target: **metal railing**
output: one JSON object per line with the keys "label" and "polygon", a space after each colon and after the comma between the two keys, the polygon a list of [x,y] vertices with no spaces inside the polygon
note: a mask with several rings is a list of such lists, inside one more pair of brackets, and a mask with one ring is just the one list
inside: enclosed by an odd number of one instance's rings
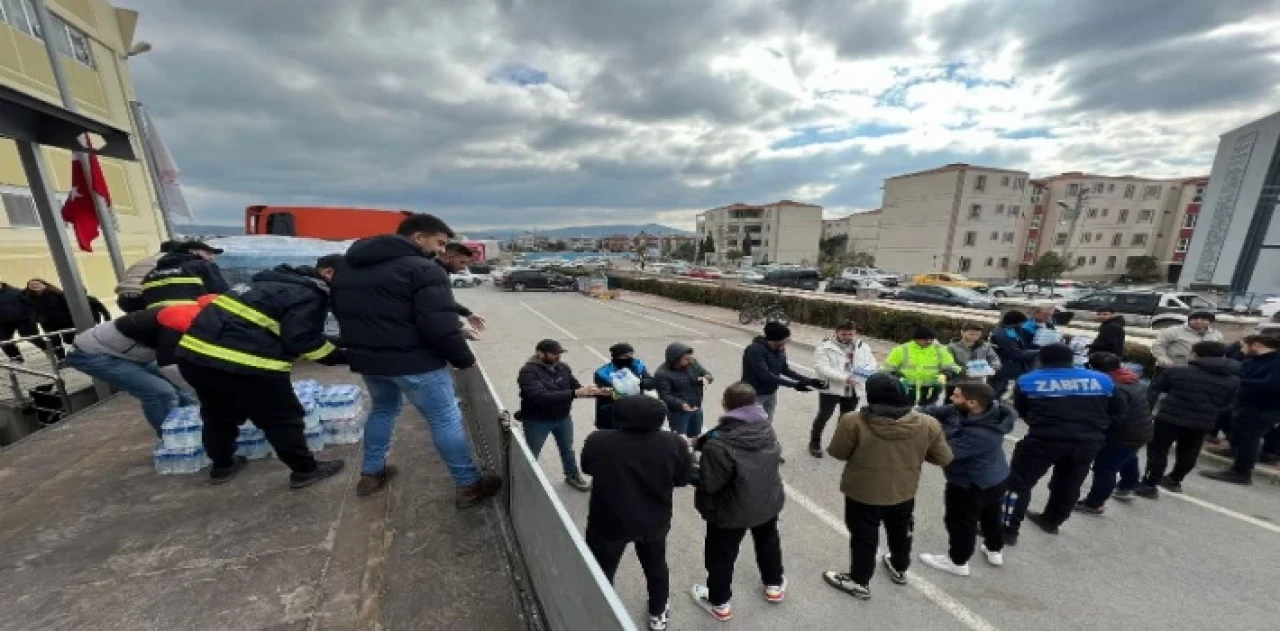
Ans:
{"label": "metal railing", "polygon": [[[62,366],[62,358],[74,329],[18,338],[0,342],[0,347],[15,349],[25,357],[21,362],[15,361],[6,354],[0,360],[0,367],[6,372],[3,382],[9,391],[7,396],[0,395],[0,399],[12,402],[12,408],[21,413],[35,413],[38,425],[32,429],[37,430],[57,422],[73,411],[72,404]],[[40,354],[28,363],[20,343],[26,343],[38,349]],[[17,439],[23,437],[20,433],[11,437]]]}

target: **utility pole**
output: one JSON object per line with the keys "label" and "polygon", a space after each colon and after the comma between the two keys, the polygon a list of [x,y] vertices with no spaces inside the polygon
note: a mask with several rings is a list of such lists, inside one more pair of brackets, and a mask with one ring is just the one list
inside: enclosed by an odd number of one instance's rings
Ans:
{"label": "utility pole", "polygon": [[[1067,240],[1063,253],[1064,258],[1069,266],[1072,264],[1071,259],[1071,253],[1070,249],[1075,242],[1076,233],[1083,210],[1083,206],[1087,200],[1087,187],[1082,185],[1077,193],[1073,207],[1068,205],[1065,201],[1059,200],[1057,203],[1063,210],[1071,213],[1069,230]],[[1063,220],[1058,223],[1063,223],[1066,219]]]}

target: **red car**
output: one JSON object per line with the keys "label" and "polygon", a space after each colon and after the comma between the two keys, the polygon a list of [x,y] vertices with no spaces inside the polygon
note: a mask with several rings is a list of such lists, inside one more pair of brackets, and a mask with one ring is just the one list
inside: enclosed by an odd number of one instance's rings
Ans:
{"label": "red car", "polygon": [[695,267],[690,270],[688,276],[692,278],[715,279],[723,279],[723,272],[716,268],[712,267]]}

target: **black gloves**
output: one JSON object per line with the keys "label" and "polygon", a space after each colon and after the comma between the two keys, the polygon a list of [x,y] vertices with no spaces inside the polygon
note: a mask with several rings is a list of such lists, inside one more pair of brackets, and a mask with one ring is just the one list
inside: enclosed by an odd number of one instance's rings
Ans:
{"label": "black gloves", "polygon": [[793,388],[798,392],[809,392],[813,389],[804,383],[797,383]]}

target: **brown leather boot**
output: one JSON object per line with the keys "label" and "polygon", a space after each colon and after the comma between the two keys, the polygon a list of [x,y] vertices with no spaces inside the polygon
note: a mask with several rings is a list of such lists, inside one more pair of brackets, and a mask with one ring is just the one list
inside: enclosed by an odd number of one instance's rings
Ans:
{"label": "brown leather boot", "polygon": [[495,495],[502,489],[502,479],[497,476],[485,476],[481,481],[473,485],[458,489],[455,502],[457,508],[462,509],[471,507]]}
{"label": "brown leather boot", "polygon": [[393,465],[386,465],[382,471],[374,474],[362,474],[358,482],[356,491],[357,497],[364,497],[375,494],[383,489],[389,482],[393,478],[397,475],[398,471]]}

